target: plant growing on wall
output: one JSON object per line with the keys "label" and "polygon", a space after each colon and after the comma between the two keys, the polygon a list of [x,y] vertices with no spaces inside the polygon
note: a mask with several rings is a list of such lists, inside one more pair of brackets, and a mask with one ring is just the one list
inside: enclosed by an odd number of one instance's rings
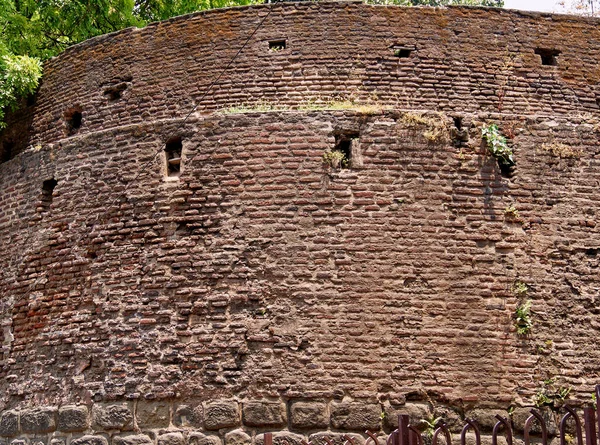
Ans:
{"label": "plant growing on wall", "polygon": [[413,128],[424,127],[425,129],[422,134],[427,141],[431,143],[444,143],[448,141],[449,137],[449,130],[446,122],[447,120],[446,116],[439,112],[436,116],[428,116],[422,113],[414,112],[405,112],[402,117],[402,122],[409,128]]}
{"label": "plant growing on wall", "polygon": [[505,208],[504,212],[506,220],[511,221],[519,221],[520,219],[520,215],[518,210],[514,205],[513,203]]}
{"label": "plant growing on wall", "polygon": [[528,293],[529,289],[529,286],[524,282],[518,279],[514,281],[514,282],[511,289],[514,296],[518,298],[518,299],[522,299],[526,297]]}
{"label": "plant growing on wall", "polygon": [[425,419],[421,419],[421,424],[424,426],[423,433],[427,438],[432,438],[438,425],[438,424],[442,419],[442,417],[436,417],[432,414],[429,418]]}
{"label": "plant growing on wall", "polygon": [[550,378],[543,381],[541,386],[534,396],[533,401],[534,405],[539,408],[546,406],[556,409],[563,405],[571,390],[571,387],[557,386],[556,383],[556,378]]}
{"label": "plant growing on wall", "polygon": [[323,155],[323,162],[333,168],[342,168],[348,166],[348,160],[346,156],[343,152],[336,150],[327,150]]}
{"label": "plant growing on wall", "polygon": [[515,324],[517,331],[517,335],[521,336],[525,336],[529,334],[533,326],[533,321],[531,315],[531,300],[525,300],[523,303],[517,306],[514,317],[515,319]]}
{"label": "plant growing on wall", "polygon": [[499,164],[506,166],[511,166],[515,165],[512,148],[508,146],[506,137],[501,134],[497,125],[493,123],[482,127],[482,136],[486,141],[489,152],[498,160]]}

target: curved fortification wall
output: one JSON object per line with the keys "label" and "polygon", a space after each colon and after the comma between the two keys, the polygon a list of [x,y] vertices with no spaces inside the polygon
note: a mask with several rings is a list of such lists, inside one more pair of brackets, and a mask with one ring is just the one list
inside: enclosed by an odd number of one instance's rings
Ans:
{"label": "curved fortification wall", "polygon": [[[598,186],[600,182],[600,22],[591,19],[480,8],[429,9],[369,6],[358,3],[288,3],[205,12],[92,39],[46,63],[42,88],[0,137],[0,263],[1,319],[0,442],[15,444],[131,445],[238,444],[262,440],[261,432],[274,431],[292,443],[352,431],[388,432],[398,412],[409,412],[413,421],[441,416],[455,429],[464,416],[476,417],[485,433],[493,424],[493,415],[511,410],[516,427],[533,403],[589,402],[594,385],[600,383]],[[501,168],[482,140],[482,128],[496,123],[514,152],[515,168]],[[222,71],[263,19],[263,23],[222,77]],[[351,159],[337,165],[339,152]]]}

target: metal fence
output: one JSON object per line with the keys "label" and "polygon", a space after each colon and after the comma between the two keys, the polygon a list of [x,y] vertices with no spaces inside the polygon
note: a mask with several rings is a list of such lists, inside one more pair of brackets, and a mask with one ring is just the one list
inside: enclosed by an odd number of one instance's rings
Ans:
{"label": "metal fence", "polygon": [[[600,384],[595,389],[597,407],[583,407],[583,422],[573,408],[566,403],[562,408],[564,412],[559,424],[560,445],[567,445],[567,424],[572,418],[577,445],[599,445],[597,440],[600,430]],[[409,416],[401,413],[398,417],[398,428],[391,432],[387,438],[386,445],[424,445],[424,439],[421,431],[409,422]],[[540,445],[548,445],[548,429],[544,419],[539,411],[532,409],[523,427],[523,439],[524,445],[531,445],[532,426],[537,422],[541,431],[541,442],[537,440]],[[492,432],[492,445],[498,445],[498,435],[503,434],[508,445],[513,445],[513,429],[509,418],[496,415],[497,422],[494,426]],[[431,441],[431,445],[452,445],[452,435],[447,426],[442,419],[436,426]],[[475,420],[467,418],[460,434],[460,445],[467,445],[467,432],[472,431],[475,437],[475,445],[481,445],[481,435],[479,427]],[[370,431],[366,431],[367,438],[364,445],[379,445],[378,435]],[[273,445],[273,438],[272,433],[266,433],[264,437],[264,445]],[[353,437],[344,434],[345,445],[358,445]],[[334,445],[332,440],[324,437],[322,445]],[[315,443],[302,441],[302,445],[320,445]]]}

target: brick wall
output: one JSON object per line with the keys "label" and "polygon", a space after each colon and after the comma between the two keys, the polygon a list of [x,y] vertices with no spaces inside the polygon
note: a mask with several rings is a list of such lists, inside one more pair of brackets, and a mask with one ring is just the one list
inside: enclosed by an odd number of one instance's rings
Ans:
{"label": "brick wall", "polygon": [[[234,66],[184,123],[183,118],[270,6],[207,12],[94,39],[48,62],[36,104],[15,120],[1,141],[22,144],[0,168],[0,260],[2,376],[0,435],[28,441],[75,440],[80,436],[101,433],[116,444],[124,431],[146,432],[150,440],[192,441],[191,434],[211,434],[232,444],[273,428],[304,438],[325,432],[388,430],[395,413],[406,409],[421,419],[433,413],[453,419],[480,412],[482,418],[513,405],[526,411],[546,379],[557,377],[556,387],[573,387],[569,397],[586,402],[599,378],[597,277],[600,240],[596,226],[598,166],[597,20],[470,8],[424,9],[373,7],[354,3],[278,4]],[[516,171],[504,176],[480,137],[483,124],[497,123],[515,150]],[[525,298],[514,291],[515,281],[527,284],[534,326],[529,336],[517,336],[513,313]],[[332,168],[322,158],[341,135],[353,135],[351,168]],[[164,141],[182,138],[181,176],[169,178]],[[82,424],[72,431],[61,426],[59,406],[75,406]],[[543,66],[535,48],[560,51],[557,66]],[[97,420],[94,413],[114,405],[118,425]],[[287,39],[286,49],[269,52],[268,41]],[[242,103],[258,105],[256,112],[225,109]],[[68,128],[68,118],[81,111],[81,128]],[[342,110],[329,110],[324,100],[351,103]],[[400,58],[395,44],[412,50],[410,57]],[[29,426],[22,416],[38,419],[42,426]]]}

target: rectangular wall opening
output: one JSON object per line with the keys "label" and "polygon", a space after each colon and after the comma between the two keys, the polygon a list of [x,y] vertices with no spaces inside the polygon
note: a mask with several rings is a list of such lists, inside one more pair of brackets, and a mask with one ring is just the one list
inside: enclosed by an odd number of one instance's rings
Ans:
{"label": "rectangular wall opening", "polygon": [[10,141],[4,141],[1,148],[0,153],[0,162],[5,162],[9,161],[12,157],[14,152],[15,144],[14,142]]}
{"label": "rectangular wall opening", "polygon": [[334,154],[334,158],[339,158],[339,163],[338,168],[352,168],[356,163],[356,158],[361,158],[358,152],[359,148],[359,142],[358,144],[359,132],[354,132],[344,131],[335,135],[335,145],[332,152]]}
{"label": "rectangular wall opening", "polygon": [[274,41],[269,41],[269,51],[274,52],[281,51],[285,49],[286,49],[286,40],[272,40]]}
{"label": "rectangular wall opening", "polygon": [[556,66],[558,61],[557,62],[557,58],[560,54],[560,51],[553,49],[535,48],[535,54],[539,55],[541,59],[542,65],[552,66]]}
{"label": "rectangular wall opening", "polygon": [[58,182],[53,178],[44,181],[42,185],[42,190],[40,200],[40,211],[45,212],[49,211],[53,200],[53,193],[56,186]]}
{"label": "rectangular wall opening", "polygon": [[72,108],[65,111],[64,116],[66,127],[66,132],[67,136],[76,134],[81,127],[83,122],[83,117],[81,108]]}
{"label": "rectangular wall opening", "polygon": [[182,141],[181,137],[175,137],[168,140],[167,141],[164,149],[165,153],[167,176],[170,177],[179,177],[181,170],[181,161],[182,145]]}
{"label": "rectangular wall opening", "polygon": [[399,58],[409,58],[411,55],[414,50],[415,52],[415,47],[412,45],[404,45],[396,44],[398,45],[393,45],[390,47],[394,55],[395,56]]}

